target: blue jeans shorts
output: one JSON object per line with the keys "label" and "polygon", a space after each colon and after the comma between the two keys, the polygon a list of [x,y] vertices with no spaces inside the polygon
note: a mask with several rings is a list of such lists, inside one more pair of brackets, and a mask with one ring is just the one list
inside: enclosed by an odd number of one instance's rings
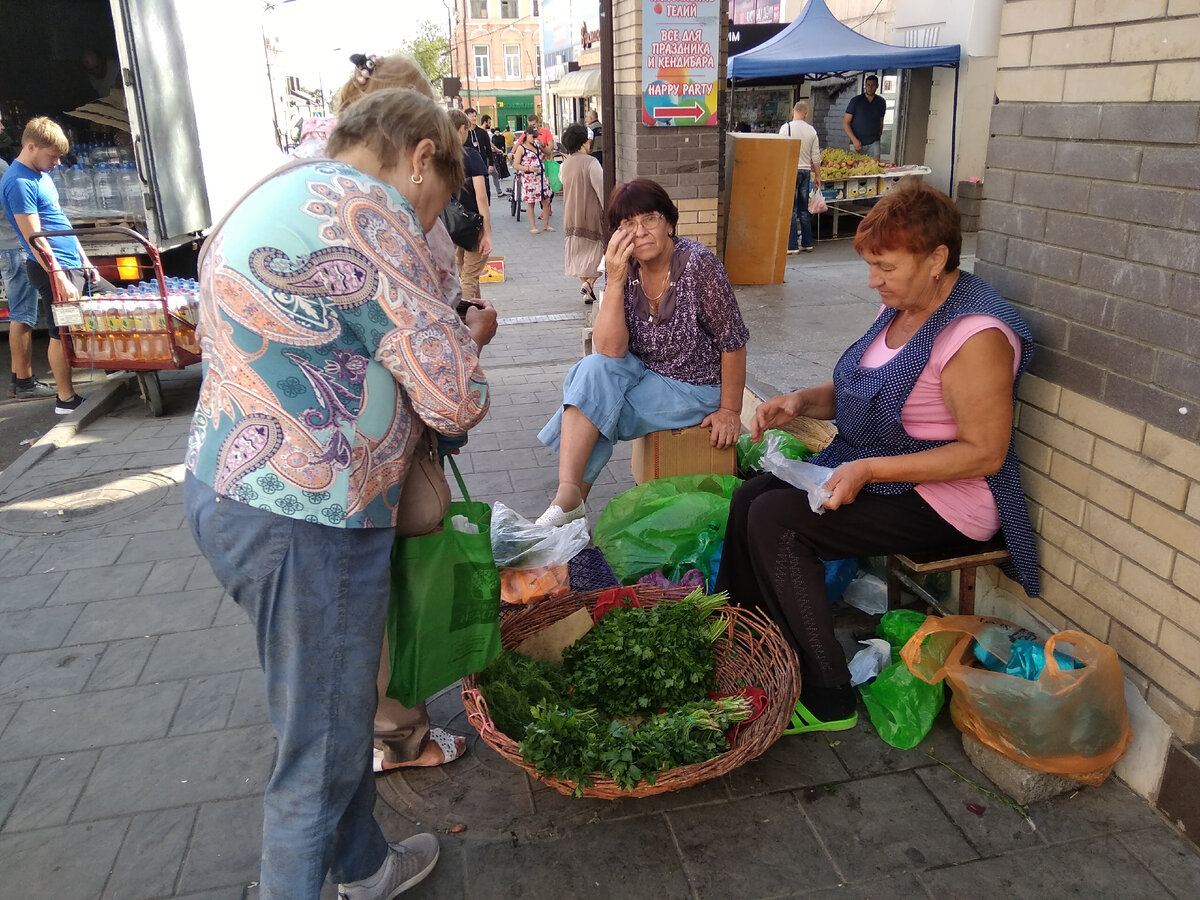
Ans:
{"label": "blue jeans shorts", "polygon": [[39,316],[38,295],[37,290],[29,280],[25,267],[26,257],[23,249],[0,250],[0,273],[8,303],[9,321],[23,324],[32,328],[37,325]]}
{"label": "blue jeans shorts", "polygon": [[[575,406],[599,429],[600,435],[585,466],[584,478],[587,483],[594,483],[609,460],[616,441],[630,440],[656,431],[694,426],[720,407],[720,385],[696,385],[662,376],[650,370],[632,353],[618,359],[594,353],[579,360],[568,373],[563,390],[563,407]],[[537,435],[541,443],[558,451],[561,439],[562,407]]]}

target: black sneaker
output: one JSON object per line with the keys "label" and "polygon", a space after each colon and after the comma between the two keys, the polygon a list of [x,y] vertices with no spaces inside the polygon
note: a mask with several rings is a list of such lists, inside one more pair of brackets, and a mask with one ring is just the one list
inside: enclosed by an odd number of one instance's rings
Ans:
{"label": "black sneaker", "polygon": [[[68,400],[57,399],[55,411],[56,415],[66,415],[72,413],[84,403],[85,397],[75,394]],[[57,393],[54,394],[57,398]]]}
{"label": "black sneaker", "polygon": [[58,396],[54,386],[34,380],[29,386],[21,386],[11,382],[8,392],[8,398],[19,401],[45,399]]}

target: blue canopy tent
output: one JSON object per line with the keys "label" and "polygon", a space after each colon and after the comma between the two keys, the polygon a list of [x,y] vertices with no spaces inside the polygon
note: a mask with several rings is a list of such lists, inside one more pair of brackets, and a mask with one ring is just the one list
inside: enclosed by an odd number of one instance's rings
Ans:
{"label": "blue canopy tent", "polygon": [[[785,80],[796,81],[841,76],[884,68],[910,69],[934,67],[951,67],[955,69],[954,110],[952,121],[951,148],[955,144],[958,94],[958,72],[961,50],[958,44],[932,47],[901,47],[877,42],[854,31],[842,23],[831,13],[824,0],[809,0],[801,15],[775,36],[750,50],[728,57],[728,77],[734,85],[760,84]],[[953,152],[952,148],[950,181],[953,185]]]}

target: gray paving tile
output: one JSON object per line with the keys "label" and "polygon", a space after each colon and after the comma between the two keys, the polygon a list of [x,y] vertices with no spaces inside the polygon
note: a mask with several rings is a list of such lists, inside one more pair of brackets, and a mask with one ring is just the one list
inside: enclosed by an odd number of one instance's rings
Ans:
{"label": "gray paving tile", "polygon": [[130,542],[130,538],[125,536],[96,538],[84,541],[57,539],[50,541],[50,545],[33,567],[33,572],[58,572],[65,573],[80,569],[93,569],[99,567],[111,567]]}
{"label": "gray paving tile", "polygon": [[599,823],[555,841],[529,843],[506,840],[465,847],[465,895],[483,900],[494,898],[571,897],[626,897],[632,884],[643,897],[690,899],[693,895],[673,847],[669,830],[662,817]]}
{"label": "gray paving tile", "polygon": [[199,556],[181,557],[139,564],[152,567],[141,592],[148,594],[171,593],[188,589],[188,581]]}
{"label": "gray paving tile", "polygon": [[98,749],[43,757],[11,812],[4,828],[7,833],[65,824],[69,820],[70,814],[99,755]]}
{"label": "gray paving tile", "polygon": [[[1044,845],[1044,839],[1017,811],[1002,800],[986,794],[948,769],[940,766],[917,769],[917,774],[951,819],[982,857],[993,856]],[[998,789],[979,771],[972,769],[961,774],[985,789],[998,794]]]}
{"label": "gray paving tile", "polygon": [[135,596],[145,583],[150,570],[150,563],[123,566],[112,566],[104,572],[103,577],[98,577],[96,572],[91,570],[79,570],[66,573],[49,599],[49,605],[76,604]]}
{"label": "gray paving tile", "polygon": [[1,734],[15,713],[18,706],[18,703],[0,703],[0,732]]}
{"label": "gray paving tile", "polygon": [[969,896],[974,900],[1037,900],[1049,896],[1136,898],[1140,900],[1164,900],[1172,896],[1132,854],[1113,837],[1094,839],[1085,839],[1033,850],[1014,856],[1003,856],[967,862],[953,868],[926,871],[921,876],[935,897],[961,896],[964,886],[969,885]]}
{"label": "gray paving tile", "polygon": [[261,854],[263,809],[261,797],[255,796],[233,801],[207,803],[201,806],[179,883],[179,891],[184,892],[247,884],[258,880]]}
{"label": "gray paving tile", "polygon": [[166,503],[132,514],[106,526],[107,533],[115,535],[125,534],[133,536],[137,540],[142,540],[148,535],[182,530],[184,526],[184,511],[181,503]]}
{"label": "gray paving tile", "polygon": [[1091,836],[1131,831],[1160,824],[1162,819],[1146,802],[1113,778],[1098,787],[1081,786],[1079,790],[1030,806],[1029,811],[1036,822],[1040,836],[1050,843],[1064,842]]}
{"label": "gray paving tile", "polygon": [[961,771],[974,771],[962,749],[961,734],[953,725],[945,708],[935,721],[931,731],[921,743],[909,750],[900,750],[892,747],[881,740],[871,725],[864,706],[859,702],[859,726],[849,731],[838,733],[839,742],[835,751],[852,777],[856,778],[906,770],[932,764],[931,755]]}
{"label": "gray paving tile", "polygon": [[125,832],[127,821],[119,820],[102,823],[63,826],[23,833],[0,835],[0,858],[3,862],[4,881],[36,896],[64,900],[93,900],[100,896]]}
{"label": "gray paving tile", "polygon": [[0,558],[0,578],[8,579],[27,575],[31,570],[34,564],[41,556],[41,552],[34,552],[21,548],[7,550]]}
{"label": "gray paving tile", "polygon": [[16,653],[59,647],[82,608],[78,605],[57,607],[47,607],[0,614],[0,654]]}
{"label": "gray paving tile", "polygon": [[202,739],[186,736],[144,741],[136,744],[107,748],[103,751],[75,811],[75,820],[82,821],[256,795],[263,791],[274,755],[274,735],[268,726],[253,727],[216,732]]}
{"label": "gray paving tile", "polygon": [[187,590],[193,590],[221,586],[207,559],[200,557],[196,562],[187,583]]}
{"label": "gray paving tile", "polygon": [[234,702],[241,673],[233,672],[225,674],[193,678],[188,680],[181,700],[170,727],[169,735],[188,734],[213,731],[224,727]]}
{"label": "gray paving tile", "polygon": [[936,897],[928,892],[920,882],[917,875],[909,873],[902,873],[898,875],[843,884],[830,888],[810,892],[806,891],[786,894],[787,897],[802,896],[807,900],[887,900],[918,900],[923,897],[929,900],[949,900],[946,896]]}
{"label": "gray paving tile", "polygon": [[70,643],[88,643],[109,641],[154,634],[192,631],[205,628],[210,624],[220,602],[221,592],[215,588],[206,590],[146,596],[138,596],[88,603],[80,613],[67,638]]}
{"label": "gray paving tile", "polygon": [[119,558],[122,565],[132,562],[154,561],[193,557],[197,554],[197,548],[193,539],[187,529],[177,528],[170,531],[137,535],[129,540]]}
{"label": "gray paving tile", "polygon": [[260,669],[256,668],[241,671],[235,699],[226,727],[232,728],[269,722],[264,676]]}
{"label": "gray paving tile", "polygon": [[10,654],[0,659],[0,701],[19,701],[77,693],[87,681],[101,655],[103,647],[65,647],[52,650]]}
{"label": "gray paving tile", "polygon": [[183,682],[169,682],[161,684],[131,687],[23,703],[0,739],[0,758],[8,759],[68,752],[118,744],[130,744],[164,735],[183,691]]}
{"label": "gray paving tile", "polygon": [[0,612],[17,611],[44,606],[64,577],[62,572],[49,573],[4,577],[4,588],[0,598]]}
{"label": "gray paving tile", "polygon": [[133,638],[108,643],[86,686],[88,691],[101,691],[135,684],[157,639],[155,636]]}
{"label": "gray paving tile", "polygon": [[1195,845],[1189,842],[1172,829],[1160,825],[1119,835],[1118,840],[1177,898],[1200,897],[1200,853]]}
{"label": "gray paving tile", "polygon": [[211,624],[214,627],[246,624],[249,620],[246,612],[227,594],[222,596],[221,602]]}
{"label": "gray paving tile", "polygon": [[10,811],[16,803],[24,787],[37,767],[38,760],[34,758],[0,762],[0,828],[3,828]]}
{"label": "gray paving tile", "polygon": [[257,892],[253,892],[242,886],[232,887],[192,893],[173,895],[180,900],[247,900],[258,897]]}
{"label": "gray paving tile", "polygon": [[715,808],[702,807],[668,813],[667,817],[679,848],[687,874],[697,896],[714,898],[787,896],[799,885],[812,888],[837,886],[842,879],[815,836],[792,794],[775,794],[727,803],[719,807],[720,815],[714,815]]}
{"label": "gray paving tile", "polygon": [[808,787],[847,780],[847,773],[829,744],[837,736],[816,734],[783,737],[765,751],[759,758],[744,765],[727,776],[731,793],[735,797]]}
{"label": "gray paving tile", "polygon": [[895,875],[900,872],[954,864],[975,858],[976,854],[913,773],[897,773],[803,791],[804,811],[841,872],[852,881]]}
{"label": "gray paving tile", "polygon": [[146,900],[173,895],[177,877],[186,852],[196,816],[195,807],[183,807],[138,815],[132,819],[103,895],[106,900]]}
{"label": "gray paving tile", "polygon": [[259,666],[253,628],[248,621],[241,624],[178,634],[168,634],[160,637],[141,676],[142,683],[178,678],[226,673]]}

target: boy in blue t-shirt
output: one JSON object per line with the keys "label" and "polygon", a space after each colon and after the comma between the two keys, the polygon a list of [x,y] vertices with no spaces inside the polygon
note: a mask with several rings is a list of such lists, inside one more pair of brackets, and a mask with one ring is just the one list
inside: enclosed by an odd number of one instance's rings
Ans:
{"label": "boy in blue t-shirt", "polygon": [[[60,126],[48,117],[36,117],[28,123],[23,133],[21,151],[0,180],[0,193],[6,218],[16,231],[26,255],[26,271],[40,298],[47,320],[51,322],[52,279],[58,284],[60,298],[80,297],[87,280],[97,289],[112,289],[93,266],[76,237],[68,236],[36,239],[35,243],[52,254],[54,262],[49,268],[31,248],[30,236],[38,232],[72,229],[72,225],[60,207],[57,190],[49,174],[70,146]],[[59,328],[50,324],[48,360],[55,383],[53,387],[35,381],[32,369],[32,330],[38,320],[37,304],[28,310],[24,304],[15,310],[10,306],[10,347],[12,362],[12,380],[8,396],[19,401],[56,395],[55,413],[64,415],[78,408],[84,400],[73,389],[70,366],[61,342]]]}

